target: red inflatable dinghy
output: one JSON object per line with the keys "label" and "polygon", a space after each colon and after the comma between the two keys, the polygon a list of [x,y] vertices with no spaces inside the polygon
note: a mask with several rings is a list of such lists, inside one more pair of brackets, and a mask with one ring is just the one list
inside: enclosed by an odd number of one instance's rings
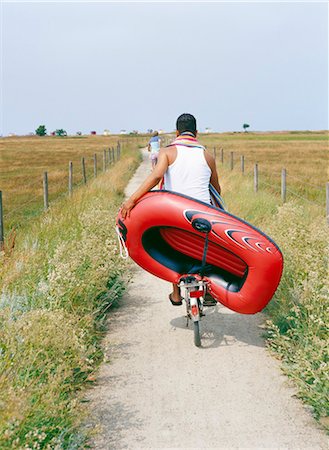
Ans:
{"label": "red inflatable dinghy", "polygon": [[[246,314],[253,314],[262,310],[271,299],[280,281],[283,267],[283,259],[280,249],[268,236],[246,222],[225,211],[183,195],[167,191],[152,191],[143,196],[131,211],[130,216],[123,219],[119,213],[117,220],[117,227],[132,259],[145,270],[158,277],[173,283],[178,283],[182,275],[199,273],[203,270],[204,279],[208,281],[211,294],[215,299],[232,310]],[[201,223],[206,223],[210,230],[206,235],[200,228]],[[206,238],[208,242],[206,260],[202,266]]]}

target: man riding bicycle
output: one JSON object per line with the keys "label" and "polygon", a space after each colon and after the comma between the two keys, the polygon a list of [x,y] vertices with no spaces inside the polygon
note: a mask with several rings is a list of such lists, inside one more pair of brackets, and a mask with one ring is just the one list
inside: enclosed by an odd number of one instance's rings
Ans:
{"label": "man riding bicycle", "polygon": [[[185,113],[179,116],[176,122],[176,139],[171,145],[160,149],[157,163],[152,172],[130,198],[124,202],[121,209],[121,213],[123,218],[130,215],[130,211],[141,197],[153,188],[164,178],[164,189],[189,196],[206,203],[210,203],[209,184],[211,183],[216,190],[221,193],[215,161],[214,159],[197,140],[197,133],[196,120],[193,115]],[[168,296],[173,305],[182,305],[182,300],[179,287],[173,283],[173,292]]]}

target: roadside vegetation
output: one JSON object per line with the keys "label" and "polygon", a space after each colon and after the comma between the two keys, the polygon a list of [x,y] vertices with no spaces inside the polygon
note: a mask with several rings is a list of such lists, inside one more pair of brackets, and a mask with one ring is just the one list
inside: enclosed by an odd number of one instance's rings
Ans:
{"label": "roadside vegetation", "polygon": [[[230,212],[247,220],[269,234],[280,247],[284,256],[284,271],[280,285],[274,297],[265,310],[267,317],[267,341],[270,348],[283,362],[283,370],[294,382],[299,396],[309,405],[314,415],[328,429],[329,403],[329,275],[328,270],[329,240],[328,225],[325,218],[325,203],[319,206],[290,195],[286,204],[281,204],[280,191],[274,196],[273,190],[264,185],[256,194],[253,189],[253,180],[251,174],[242,175],[238,165],[232,172],[227,164],[218,163],[218,169],[223,189],[223,194]],[[311,150],[310,136],[306,144],[309,151],[305,151],[301,142],[299,158],[304,154],[304,171],[300,173],[309,181],[324,184],[325,176],[325,154],[321,157],[321,149],[317,157]],[[262,167],[270,171],[273,167],[271,155],[276,151],[275,141],[267,151],[264,146],[256,156],[258,161],[262,160]],[[230,146],[222,142],[219,137],[216,144],[230,150]],[[284,167],[285,161],[277,161],[277,167]],[[242,144],[239,150],[245,154]],[[314,148],[318,147],[316,142]]]}
{"label": "roadside vegetation", "polygon": [[48,212],[41,215],[19,230],[14,249],[10,255],[0,254],[0,358],[0,449],[42,449],[83,448],[84,437],[78,429],[83,418],[82,398],[77,394],[81,387],[93,379],[93,373],[103,358],[100,342],[103,334],[106,314],[109,308],[120,296],[124,288],[125,266],[118,254],[114,223],[119,206],[122,201],[124,187],[138,164],[140,157],[136,147],[126,147],[121,158],[113,167],[86,186],[76,190],[71,198],[65,198],[51,206]]}
{"label": "roadside vegetation", "polygon": [[[57,172],[63,186],[54,197],[67,190],[67,161],[72,160],[78,164],[82,156],[90,156],[97,151],[116,144],[104,137],[74,138],[15,138],[2,140],[1,161],[1,187],[7,186],[7,199],[21,211],[12,220],[19,225],[14,250],[0,256],[0,449],[74,449],[83,448],[85,440],[80,425],[84,418],[83,396],[78,393],[86,384],[94,380],[94,373],[103,357],[100,344],[104,332],[106,314],[123,292],[126,280],[126,266],[118,256],[114,220],[123,198],[124,187],[141,159],[136,148],[146,142],[143,138],[132,138],[125,141],[121,160],[86,186],[74,190],[72,198],[64,197],[52,203],[48,213],[41,213],[40,202],[26,205],[23,186],[30,180],[40,183],[42,171]],[[289,174],[323,186],[325,181],[324,167],[326,142],[324,133],[312,134],[256,135],[246,134],[201,136],[201,141],[209,146],[224,147],[225,163],[221,164],[217,153],[218,168],[224,197],[231,212],[249,221],[269,234],[281,248],[285,261],[283,278],[276,295],[267,308],[267,337],[270,348],[282,359],[285,372],[293,379],[298,389],[298,395],[310,405],[315,416],[321,421],[329,415],[328,340],[329,306],[328,283],[328,228],[324,216],[325,208],[288,195],[288,202],[281,205],[279,184],[272,189],[262,183],[262,173],[272,176],[286,166]],[[232,173],[228,166],[229,151],[246,155],[246,173],[242,176],[237,163]],[[252,163],[260,162],[260,191],[254,194],[251,173]],[[321,204],[325,196],[305,184],[303,195]],[[39,156],[29,156],[41,144]],[[25,149],[20,153],[19,139],[23,140]],[[22,219],[31,219],[33,208],[37,217],[26,222]],[[300,180],[295,180],[293,190],[299,187]]]}

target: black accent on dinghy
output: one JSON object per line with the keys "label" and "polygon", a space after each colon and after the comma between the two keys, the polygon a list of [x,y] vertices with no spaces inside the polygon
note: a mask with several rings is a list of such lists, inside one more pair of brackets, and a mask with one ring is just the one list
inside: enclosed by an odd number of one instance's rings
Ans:
{"label": "black accent on dinghy", "polygon": [[[199,273],[202,267],[202,261],[198,259],[186,255],[176,250],[166,242],[161,233],[161,227],[152,227],[145,231],[142,237],[142,245],[146,252],[155,260],[164,266],[178,273],[178,274]],[[247,267],[242,277],[239,277],[223,269],[212,264],[207,263],[204,269],[204,275],[217,284],[223,286],[227,291],[238,292],[242,287],[247,275]],[[162,227],[164,229],[168,229],[168,227]]]}

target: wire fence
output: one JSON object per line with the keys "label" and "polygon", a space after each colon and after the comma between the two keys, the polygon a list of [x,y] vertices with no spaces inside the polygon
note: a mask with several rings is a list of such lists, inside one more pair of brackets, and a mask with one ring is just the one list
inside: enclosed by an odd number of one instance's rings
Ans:
{"label": "wire fence", "polygon": [[[216,160],[219,160],[222,166],[231,171],[235,170],[239,167],[241,174],[253,177],[254,190],[256,194],[259,189],[263,187],[272,193],[281,196],[282,203],[286,203],[288,195],[308,204],[321,208],[325,214],[328,225],[329,223],[329,182],[325,183],[322,187],[318,184],[312,183],[307,179],[294,175],[288,174],[286,168],[282,168],[281,173],[274,174],[262,169],[260,165],[253,161],[248,161],[248,165],[252,164],[252,169],[246,170],[246,159],[244,155],[240,155],[240,164],[237,164],[237,156],[232,152],[224,151],[224,148],[213,147],[213,154]],[[307,197],[307,194],[314,190],[317,192],[312,195],[318,197],[325,199],[322,203],[316,199]],[[293,179],[293,188],[288,184]],[[298,188],[303,192],[296,192]],[[229,157],[226,156],[228,152]]]}
{"label": "wire fence", "polygon": [[[71,196],[74,190],[86,184],[88,180],[96,178],[99,174],[107,171],[121,156],[122,142],[118,141],[116,147],[107,148],[100,152],[96,153],[91,157],[82,157],[79,169],[70,161],[66,176],[44,172],[42,181],[35,181],[24,186],[25,191],[34,190],[38,186],[40,193],[28,194],[28,199],[4,214],[3,196],[0,190],[0,250],[4,247],[5,226],[11,231],[14,227],[13,219],[20,215],[25,218],[32,217],[38,215],[43,211],[47,211],[50,205],[58,201],[67,195]],[[279,175],[264,171],[258,163],[247,161],[244,155],[240,155],[240,164],[237,164],[235,152],[229,152],[229,159],[224,148],[213,147],[213,154],[216,160],[220,160],[222,166],[232,171],[240,167],[241,174],[252,177],[255,194],[260,189],[264,188],[274,194],[281,197],[282,204],[286,202],[288,194],[308,204],[321,208],[325,213],[329,225],[329,182],[322,187],[304,178],[289,174],[284,167]],[[325,202],[321,203],[316,200],[307,198],[305,186],[314,189],[322,195],[325,193]],[[297,183],[293,184],[294,190],[288,183],[290,179],[302,184],[303,192],[296,192]],[[165,135],[162,139],[162,146],[168,145],[172,139]],[[247,163],[253,165],[252,169],[246,170]],[[129,141],[125,139],[125,144],[129,146]]]}
{"label": "wire fence", "polygon": [[[44,171],[42,180],[31,182],[24,186],[24,190],[28,198],[20,203],[17,207],[9,208],[8,212],[4,210],[3,192],[0,189],[0,251],[4,249],[5,237],[5,230],[8,230],[8,236],[16,227],[20,220],[26,220],[31,217],[37,216],[43,211],[47,211],[49,207],[64,197],[72,195],[74,190],[86,184],[92,179],[105,172],[117,162],[121,157],[124,142],[118,141],[116,146],[105,149],[101,152],[94,153],[93,157],[82,157],[79,165],[75,164],[71,161],[68,164],[68,170],[65,175],[62,171],[55,174]],[[38,194],[35,192],[39,190]]]}

